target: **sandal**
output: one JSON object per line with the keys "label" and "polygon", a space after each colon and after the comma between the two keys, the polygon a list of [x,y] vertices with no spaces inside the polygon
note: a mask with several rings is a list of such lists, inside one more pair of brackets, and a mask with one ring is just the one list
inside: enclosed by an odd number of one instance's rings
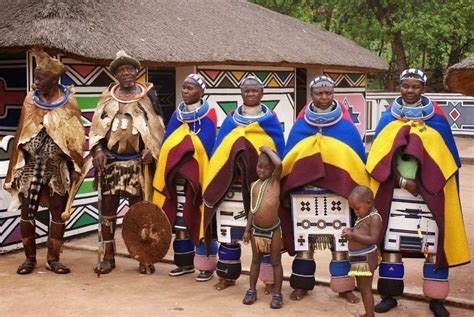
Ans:
{"label": "sandal", "polygon": [[94,272],[97,274],[107,274],[111,272],[115,267],[115,261],[114,259],[108,260],[104,259],[104,260],[98,263],[94,268]]}
{"label": "sandal", "polygon": [[272,301],[271,299],[270,307],[273,309],[279,309],[283,307],[283,297],[281,293],[274,293],[272,296]]}
{"label": "sandal", "polygon": [[141,262],[139,264],[139,270],[140,274],[153,274],[155,271],[155,266],[152,264],[148,264],[148,265]]}
{"label": "sandal", "polygon": [[17,274],[24,275],[32,273],[36,265],[36,258],[32,257],[34,258],[26,258],[24,262],[19,266],[17,270]]}
{"label": "sandal", "polygon": [[47,261],[46,264],[46,269],[51,271],[57,274],[66,274],[70,273],[70,269],[58,261]]}
{"label": "sandal", "polygon": [[257,293],[256,289],[249,288],[247,291],[243,300],[243,304],[248,305],[254,304],[257,299]]}

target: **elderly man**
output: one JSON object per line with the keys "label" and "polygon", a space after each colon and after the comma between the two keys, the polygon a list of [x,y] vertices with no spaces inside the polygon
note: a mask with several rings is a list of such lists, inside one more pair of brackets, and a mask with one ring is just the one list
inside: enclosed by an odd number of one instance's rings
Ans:
{"label": "elderly man", "polygon": [[[102,231],[105,247],[104,257],[94,270],[102,275],[111,272],[115,267],[115,242],[114,237],[116,225],[116,215],[121,196],[126,196],[131,206],[144,198],[144,170],[143,165],[152,163],[158,156],[164,131],[164,127],[161,117],[157,115],[149,95],[153,84],[136,82],[140,64],[138,60],[130,56],[123,51],[118,51],[116,58],[110,63],[110,69],[119,83],[112,84],[103,92],[98,103],[92,122],[89,144],[97,177],[96,182],[101,181],[102,199]],[[140,263],[139,270],[141,274],[154,273],[154,265],[145,265]]]}
{"label": "elderly man", "polygon": [[[220,281],[214,286],[218,290],[222,290],[235,284],[236,279],[240,276],[241,270],[240,254],[241,250],[238,241],[242,239],[246,224],[245,218],[246,212],[250,210],[250,184],[257,180],[256,167],[261,145],[267,145],[281,156],[284,149],[284,138],[280,122],[268,107],[261,103],[264,85],[257,77],[250,76],[243,79],[241,83],[241,92],[243,104],[226,117],[219,131],[207,171],[204,177],[203,198],[205,205],[204,223],[206,230],[206,239],[209,243],[212,229],[213,217],[217,216],[218,231],[217,235],[220,239],[221,244],[218,251],[219,257],[216,270]],[[221,225],[226,222],[225,226]]]}
{"label": "elderly man", "polygon": [[203,206],[202,199],[202,190],[203,176],[208,166],[209,160],[215,140],[217,120],[215,110],[211,108],[207,101],[202,99],[206,85],[203,78],[197,74],[189,74],[184,81],[181,89],[183,101],[177,107],[171,118],[166,130],[154,180],[154,202],[160,206],[166,213],[176,233],[176,238],[173,244],[175,263],[177,267],[169,272],[170,277],[193,273],[197,268],[200,272],[196,280],[202,282],[211,280],[216,266],[217,243],[214,239],[208,257],[205,245],[200,241],[203,236],[202,227]]}
{"label": "elderly man", "polygon": [[400,76],[400,96],[396,98],[392,105],[383,113],[375,132],[375,138],[367,159],[367,169],[371,177],[371,187],[375,194],[375,205],[382,216],[384,234],[382,260],[379,269],[378,291],[382,296],[382,301],[374,307],[377,313],[387,312],[397,305],[395,297],[403,294],[404,284],[403,280],[404,268],[401,254],[426,255],[423,271],[423,289],[425,296],[431,298],[430,307],[435,316],[450,316],[443,303],[449,292],[448,268],[469,263],[470,258],[459,199],[458,174],[461,163],[449,124],[439,106],[424,95],[427,76],[419,69],[406,69]]}
{"label": "elderly man", "polygon": [[316,265],[313,259],[314,251],[318,249],[331,248],[333,257],[330,266],[332,291],[337,292],[349,302],[354,303],[360,300],[351,292],[355,287],[355,281],[348,273],[350,268],[347,251],[347,244],[341,236],[341,231],[344,226],[349,226],[350,213],[347,198],[354,187],[358,185],[368,185],[369,179],[365,169],[365,152],[361,138],[346,109],[334,99],[334,83],[328,76],[318,76],[311,82],[310,87],[312,101],[303,109],[289,134],[283,161],[282,184],[281,188],[283,203],[280,208],[280,215],[285,245],[290,254],[297,253],[292,266],[293,271],[289,282],[294,290],[290,297],[293,301],[302,299],[308,291],[313,289],[315,284],[314,276]]}
{"label": "elderly man", "polygon": [[49,228],[48,247],[46,268],[58,274],[65,274],[70,272],[69,268],[59,262],[65,224],[60,215],[65,209],[72,182],[78,181],[83,163],[83,145],[85,138],[84,130],[80,118],[81,113],[72,88],[59,84],[59,77],[65,70],[64,65],[41,50],[34,50],[33,54],[37,60],[34,75],[33,91],[28,93],[24,101],[19,124],[4,186],[11,193],[13,199],[9,209],[18,209],[21,205],[21,233],[26,259],[18,268],[17,274],[28,274],[32,272],[36,264],[35,223],[35,218],[39,205],[49,208],[51,215],[51,222]]}

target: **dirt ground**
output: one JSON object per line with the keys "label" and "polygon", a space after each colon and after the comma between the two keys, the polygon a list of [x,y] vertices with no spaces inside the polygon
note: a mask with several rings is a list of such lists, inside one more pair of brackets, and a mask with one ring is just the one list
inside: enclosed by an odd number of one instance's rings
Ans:
{"label": "dirt ground", "polygon": [[[216,283],[216,277],[209,282],[199,283],[194,280],[197,273],[173,278],[166,275],[174,266],[164,263],[158,263],[156,274],[146,276],[138,274],[136,261],[122,256],[117,257],[117,268],[110,274],[97,278],[92,269],[96,262],[96,235],[89,235],[66,243],[62,256],[63,262],[71,268],[72,273],[68,275],[57,275],[45,270],[44,265],[46,250],[42,248],[38,250],[38,266],[32,275],[22,276],[16,274],[16,268],[23,260],[23,252],[0,255],[0,316],[74,316],[85,315],[108,316],[138,316],[142,315],[171,316],[260,316],[264,314],[271,316],[291,316],[307,314],[322,316],[354,316],[363,313],[363,304],[349,304],[335,295],[328,286],[318,285],[303,301],[297,302],[289,300],[291,289],[288,282],[283,283],[284,308],[277,311],[269,309],[270,295],[263,295],[263,285],[259,284],[258,302],[251,306],[245,306],[241,302],[248,285],[248,276],[243,274],[237,282],[236,286],[219,292],[214,290],[212,286]],[[450,303],[464,303],[464,307],[471,305],[472,309],[447,306],[452,316],[474,316],[474,268],[473,263],[450,270]],[[474,170],[473,164],[465,164],[461,171],[461,197],[464,214],[464,219],[472,257],[474,258]],[[405,293],[421,295],[422,269],[423,259],[405,259]],[[432,316],[426,302],[401,298],[398,308],[384,315],[388,317],[415,316]],[[315,278],[321,282],[329,282],[330,251],[316,252],[317,269]],[[474,157],[474,146],[472,138],[458,143],[461,153]],[[248,270],[250,263],[250,248],[244,245],[242,260],[244,270]],[[292,258],[285,254],[283,260],[285,276],[290,275]],[[117,235],[118,251],[121,255],[126,253],[119,231]],[[171,250],[165,258],[170,261],[173,257]]]}
{"label": "dirt ground", "polygon": [[[241,302],[248,285],[248,275],[242,275],[235,286],[219,292],[213,289],[216,278],[204,283],[199,283],[194,280],[197,273],[179,277],[168,277],[167,272],[174,267],[163,263],[157,264],[157,272],[152,275],[140,275],[137,270],[137,261],[123,257],[117,257],[117,268],[110,274],[97,278],[92,269],[96,262],[95,252],[66,249],[63,254],[64,261],[73,271],[68,275],[56,275],[44,269],[44,260],[46,251],[43,247],[38,253],[39,264],[35,272],[28,276],[20,276],[15,273],[16,267],[23,259],[23,255],[19,253],[2,256],[0,278],[0,311],[2,316],[156,316],[295,316],[307,314],[321,316],[356,316],[364,312],[362,304],[348,304],[325,286],[317,286],[306,298],[299,302],[288,300],[291,289],[286,281],[283,286],[284,308],[277,311],[269,309],[270,295],[263,295],[263,283],[258,286],[258,300],[253,306],[245,306]],[[399,303],[399,307],[384,316],[388,317],[415,316],[431,316],[428,303],[403,299]],[[472,316],[474,311],[455,307],[448,307],[452,316]]]}

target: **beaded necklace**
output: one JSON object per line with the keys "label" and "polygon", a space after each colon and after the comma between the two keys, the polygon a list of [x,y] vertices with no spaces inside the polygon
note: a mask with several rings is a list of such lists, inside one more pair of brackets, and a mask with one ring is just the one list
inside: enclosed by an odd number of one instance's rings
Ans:
{"label": "beaded necklace", "polygon": [[[252,194],[251,196],[251,202],[250,211],[254,214],[258,211],[262,201],[264,193],[268,184],[270,177],[266,179],[265,179],[260,187],[258,192],[256,205],[254,207],[253,196]],[[251,193],[253,193],[254,186],[260,181],[260,179],[258,180],[252,184],[251,189]]]}
{"label": "beaded necklace", "polygon": [[403,98],[400,96],[395,99],[393,103],[390,111],[393,116],[398,119],[405,120],[422,120],[424,121],[430,119],[435,114],[435,110],[433,105],[430,99],[422,95],[420,102],[412,105],[405,104]]}
{"label": "beaded necklace", "polygon": [[202,128],[202,120],[206,117],[209,112],[210,108],[208,102],[205,100],[201,100],[196,104],[200,105],[192,111],[186,111],[186,105],[183,101],[179,104],[176,111],[178,120],[184,123],[187,123],[191,133],[196,135],[199,134]]}
{"label": "beaded necklace", "polygon": [[359,224],[366,220],[367,219],[375,215],[379,215],[377,210],[375,209],[372,211],[367,215],[361,218],[357,218],[354,225],[354,228],[357,228]]}
{"label": "beaded necklace", "polygon": [[120,88],[120,84],[117,84],[112,87],[110,92],[112,97],[116,100],[122,103],[132,103],[137,101],[143,98],[147,93],[147,88],[142,84],[137,82],[136,85],[140,90],[140,93],[136,95],[132,96],[120,96],[118,95],[118,91]]}
{"label": "beaded necklace", "polygon": [[58,83],[58,88],[63,92],[64,96],[59,100],[53,103],[44,102],[40,100],[37,89],[33,91],[32,98],[35,105],[43,109],[47,109],[50,110],[58,107],[64,104],[68,101],[70,95],[69,91],[65,85],[59,84]]}

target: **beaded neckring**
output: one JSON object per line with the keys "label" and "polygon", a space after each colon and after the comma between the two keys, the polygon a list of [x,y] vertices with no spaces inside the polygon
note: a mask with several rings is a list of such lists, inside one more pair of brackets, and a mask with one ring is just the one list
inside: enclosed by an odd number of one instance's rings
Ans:
{"label": "beaded neckring", "polygon": [[[262,201],[264,192],[265,192],[267,186],[270,179],[270,177],[266,179],[265,179],[259,189],[258,195],[257,196],[257,200],[255,206],[254,205],[253,199],[253,195],[251,195],[251,202],[250,211],[254,214],[258,211]],[[260,180],[261,179],[258,180],[252,184],[251,189],[251,193],[253,193],[253,190],[255,186]]]}

